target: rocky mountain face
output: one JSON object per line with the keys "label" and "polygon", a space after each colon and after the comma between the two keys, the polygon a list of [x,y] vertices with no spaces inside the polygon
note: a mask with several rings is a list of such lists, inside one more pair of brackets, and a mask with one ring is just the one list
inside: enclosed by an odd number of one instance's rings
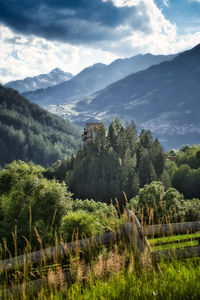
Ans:
{"label": "rocky mountain face", "polygon": [[42,89],[32,92],[22,94],[29,100],[38,104],[42,106],[52,104],[61,104],[66,103],[72,100],[76,100],[89,95],[92,93],[104,88],[110,84],[114,82],[123,78],[128,75],[145,69],[155,64],[158,64],[164,61],[173,59],[174,55],[165,56],[163,55],[155,55],[148,54],[144,55],[138,55],[130,58],[124,59],[119,59],[115,61],[109,65],[101,64],[99,63],[84,69],[70,80],[62,83],[53,87]]}
{"label": "rocky mountain face", "polygon": [[9,87],[14,89],[20,92],[21,93],[33,91],[40,89],[49,87],[54,86],[63,82],[65,82],[73,78],[73,74],[65,72],[58,68],[54,69],[49,73],[47,74],[43,74],[36,76],[32,77],[28,77],[22,80],[18,80],[9,82],[5,85],[5,87]]}
{"label": "rocky mountain face", "polygon": [[103,121],[108,123],[118,115],[124,122],[134,119],[139,128],[144,128],[149,129],[159,138],[166,149],[177,147],[185,143],[195,144],[200,143],[200,79],[200,44],[190,50],[182,53],[172,60],[153,66],[146,70],[135,73],[130,75],[125,78],[110,85],[104,89],[79,101],[74,101],[65,105],[53,105],[48,107],[49,110],[62,116],[69,118],[75,122],[81,124],[87,121]]}

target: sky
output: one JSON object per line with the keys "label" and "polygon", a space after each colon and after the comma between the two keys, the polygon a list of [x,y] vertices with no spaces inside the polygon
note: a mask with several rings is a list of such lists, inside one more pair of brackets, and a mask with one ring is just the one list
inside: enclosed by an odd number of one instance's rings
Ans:
{"label": "sky", "polygon": [[200,0],[19,0],[0,0],[0,83],[5,83],[14,80],[49,72],[53,69],[58,67],[75,75],[84,68],[99,62],[108,64],[118,58],[125,58],[142,53],[167,54],[177,53],[191,48],[200,43]]}

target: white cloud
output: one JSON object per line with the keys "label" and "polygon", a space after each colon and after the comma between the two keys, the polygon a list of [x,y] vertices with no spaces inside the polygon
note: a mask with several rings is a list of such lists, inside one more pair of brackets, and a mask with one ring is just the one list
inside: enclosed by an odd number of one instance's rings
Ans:
{"label": "white cloud", "polygon": [[98,49],[87,48],[82,46],[80,47],[58,42],[47,41],[45,39],[32,36],[27,37],[22,35],[16,34],[6,27],[0,24],[0,45],[1,43],[0,59],[1,63],[0,68],[0,82],[5,83],[11,80],[21,79],[30,76],[34,76],[39,74],[48,72],[54,68],[58,67],[68,72],[75,74],[84,68],[98,61],[102,61],[108,63],[117,57],[117,55]]}
{"label": "white cloud", "polygon": [[171,49],[171,45],[176,41],[177,33],[176,25],[171,23],[164,16],[162,12],[156,5],[153,0],[113,0],[116,5],[137,5],[138,14],[143,15],[148,19],[149,30],[137,31],[132,31],[132,33],[129,37],[124,39],[121,43],[111,43],[104,46],[108,51],[115,52],[122,56],[133,55],[137,53],[151,52],[156,53],[163,53],[161,52],[169,53],[173,52]]}
{"label": "white cloud", "polygon": [[126,6],[130,7],[133,6],[137,6],[140,2],[141,4],[141,0],[112,0],[112,1],[116,6],[121,7]]}

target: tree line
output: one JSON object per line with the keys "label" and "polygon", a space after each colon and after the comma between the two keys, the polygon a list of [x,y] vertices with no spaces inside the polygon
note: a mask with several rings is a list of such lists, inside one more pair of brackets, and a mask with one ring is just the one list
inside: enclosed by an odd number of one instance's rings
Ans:
{"label": "tree line", "polygon": [[91,198],[97,201],[109,203],[113,199],[117,198],[121,206],[124,205],[124,201],[123,191],[129,199],[137,194],[140,187],[150,183],[154,180],[159,180],[164,183],[167,187],[170,186],[170,179],[165,167],[166,155],[158,140],[153,138],[151,132],[142,130],[139,136],[133,121],[123,126],[119,118],[117,118],[110,124],[107,136],[105,126],[102,122],[98,128],[95,140],[90,142],[77,153],[77,155],[72,155],[71,158],[61,161],[56,164],[45,173],[48,178],[54,177],[62,181],[63,179],[77,198]]}

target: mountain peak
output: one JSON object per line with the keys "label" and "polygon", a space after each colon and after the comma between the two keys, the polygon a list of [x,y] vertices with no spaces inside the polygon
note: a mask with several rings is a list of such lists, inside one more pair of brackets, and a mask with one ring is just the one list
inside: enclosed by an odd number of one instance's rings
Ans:
{"label": "mountain peak", "polygon": [[102,63],[95,63],[95,64],[87,68],[90,69],[99,69],[105,67],[106,65]]}
{"label": "mountain peak", "polygon": [[64,73],[64,71],[59,68],[56,68],[54,69],[49,73]]}
{"label": "mountain peak", "polygon": [[50,87],[64,82],[70,80],[73,76],[72,74],[64,72],[60,68],[56,68],[47,74],[41,74],[37,76],[32,77],[28,77],[22,80],[17,80],[15,81],[9,82],[4,86],[6,87],[10,87],[14,89],[19,91],[21,93],[32,91],[35,91],[41,89]]}

